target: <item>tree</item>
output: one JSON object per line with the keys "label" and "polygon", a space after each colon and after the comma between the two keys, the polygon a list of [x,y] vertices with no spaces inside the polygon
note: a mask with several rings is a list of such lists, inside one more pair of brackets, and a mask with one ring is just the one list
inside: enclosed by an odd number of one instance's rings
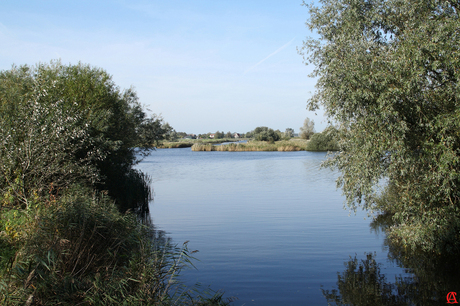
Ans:
{"label": "tree", "polygon": [[314,133],[314,121],[309,119],[310,118],[306,118],[302,127],[300,127],[300,137],[303,139],[310,139],[310,138]]}
{"label": "tree", "polygon": [[[95,163],[107,158],[106,152],[101,151],[99,146],[108,144],[101,140],[93,139],[90,134],[90,130],[79,112],[66,109],[61,101],[47,104],[41,103],[45,89],[38,85],[35,89],[37,93],[35,97],[14,106],[14,113],[8,113],[4,108],[0,120],[0,190],[5,198],[17,199],[9,201],[9,205],[28,208],[35,194],[41,194],[48,191],[50,187],[57,188],[63,188],[80,181],[84,181],[93,184],[101,180],[101,174]],[[13,104],[7,106],[13,108]]]}
{"label": "tree", "polygon": [[328,126],[324,131],[320,133],[316,133],[311,136],[310,140],[307,144],[306,149],[308,151],[339,151],[338,143],[336,139],[337,130],[332,126]]}
{"label": "tree", "polygon": [[[68,305],[88,304],[90,300],[102,305],[125,303],[155,305],[167,303],[173,299],[179,304],[206,304],[206,300],[199,295],[196,302],[191,291],[169,285],[190,260],[186,244],[181,250],[171,245],[169,239],[153,227],[148,216],[149,185],[145,175],[133,168],[139,157],[140,148],[133,147],[157,139],[156,130],[170,130],[160,117],[146,118],[132,89],[121,92],[105,71],[85,65],[67,66],[54,62],[49,65],[23,66],[0,72],[0,300],[4,303],[47,305],[63,304]],[[219,294],[208,299],[215,301],[223,296]],[[146,222],[141,225],[139,216]],[[138,215],[125,211],[129,209]]]}
{"label": "tree", "polygon": [[269,129],[268,127],[264,126],[258,126],[260,127],[256,127],[253,131],[254,136],[255,135],[260,133],[264,131],[268,131]]}
{"label": "tree", "polygon": [[250,131],[245,133],[245,138],[253,138],[254,136],[254,130]]}
{"label": "tree", "polygon": [[178,137],[177,134],[176,130],[169,125],[169,123],[165,123],[163,127],[163,128],[166,132],[164,136],[165,139],[169,141],[176,141]]}
{"label": "tree", "polygon": [[294,137],[294,129],[290,128],[286,128],[285,132],[284,133],[284,138],[289,139],[293,137]]}
{"label": "tree", "polygon": [[[77,182],[96,186],[100,190],[106,190],[110,196],[116,200],[121,210],[130,209],[148,211],[148,188],[143,174],[133,168],[139,159],[139,153],[146,153],[149,148],[135,150],[135,146],[144,145],[159,122],[153,118],[147,120],[133,88],[122,91],[114,84],[110,75],[101,69],[82,64],[66,66],[57,61],[49,64],[40,64],[34,67],[23,66],[0,72],[0,156],[1,160],[0,189],[4,194],[14,190],[17,198],[30,199],[33,194],[46,192],[49,186],[62,187]],[[11,189],[13,179],[17,186]]]}
{"label": "tree", "polygon": [[277,133],[277,140],[278,140],[282,139],[283,135],[283,133],[278,129],[274,131],[275,133],[276,135]]}
{"label": "tree", "polygon": [[277,141],[281,138],[280,134],[281,134],[279,131],[277,132],[270,128],[263,126],[255,128],[254,131],[254,139],[258,141],[265,141],[272,142]]}
{"label": "tree", "polygon": [[389,236],[405,245],[426,250],[442,251],[447,248],[459,249],[460,231],[460,38],[459,3],[454,1],[424,0],[392,1],[376,0],[322,0],[319,7],[310,6],[310,19],[307,23],[310,29],[316,31],[320,38],[307,40],[300,51],[305,61],[316,65],[313,76],[318,77],[317,91],[308,103],[308,108],[313,111],[321,104],[330,118],[339,124],[339,131],[341,152],[333,157],[327,164],[338,168],[342,172],[337,184],[343,189],[349,207],[355,210],[359,205],[373,213],[376,208],[377,185],[384,177],[391,183],[398,196],[398,200],[385,206],[385,211],[393,215],[394,226],[389,230]]}
{"label": "tree", "polygon": [[224,138],[225,135],[224,132],[222,132],[216,131],[214,134],[214,139],[220,139]]}
{"label": "tree", "polygon": [[177,137],[182,138],[183,138],[188,135],[187,134],[186,132],[177,132],[176,135],[177,133]]}
{"label": "tree", "polygon": [[175,135],[174,136],[175,131],[168,123],[164,123],[163,118],[155,114],[154,114],[150,118],[146,118],[139,126],[137,131],[139,139],[138,146],[142,147],[146,147],[155,146],[159,145],[161,141],[167,139],[169,140],[174,139]]}

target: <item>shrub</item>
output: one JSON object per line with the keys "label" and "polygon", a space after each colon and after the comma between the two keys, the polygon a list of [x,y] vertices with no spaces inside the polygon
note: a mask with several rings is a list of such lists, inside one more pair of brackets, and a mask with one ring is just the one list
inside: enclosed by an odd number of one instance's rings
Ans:
{"label": "shrub", "polygon": [[257,141],[265,141],[272,142],[280,140],[280,133],[278,133],[272,129],[271,128],[263,127],[259,127],[254,130],[254,139]]}
{"label": "shrub", "polygon": [[[5,305],[121,305],[193,304],[206,301],[207,295],[195,295],[183,288],[176,278],[181,269],[189,264],[191,258],[186,246],[179,248],[170,245],[170,241],[148,224],[149,181],[147,176],[132,168],[138,160],[138,154],[149,151],[133,147],[156,137],[155,131],[148,130],[159,126],[158,118],[147,120],[132,89],[121,93],[106,72],[85,65],[65,66],[58,63],[30,68],[25,66],[0,73],[0,214],[0,304]],[[225,304],[218,294],[212,297],[221,304]]]}
{"label": "shrub", "polygon": [[[151,147],[135,151],[134,147],[159,138],[152,130],[161,129],[161,117],[147,118],[140,105],[135,92],[131,89],[121,92],[108,73],[101,69],[82,64],[66,66],[57,61],[50,64],[40,64],[35,67],[23,66],[0,72],[0,190],[5,193],[14,193],[16,198],[25,205],[25,201],[35,192],[44,193],[51,182],[56,188],[62,187],[78,182],[107,191],[122,211],[133,208],[133,201],[127,201],[122,195],[130,192],[126,188],[134,183],[132,169],[138,160],[139,153],[146,153]],[[143,195],[136,204],[142,212],[148,211],[148,202]],[[139,189],[144,185],[141,180],[137,180]]]}
{"label": "shrub", "polygon": [[335,128],[329,127],[320,133],[316,133],[312,135],[310,140],[307,144],[306,151],[338,151],[339,149],[338,143],[335,137]]}

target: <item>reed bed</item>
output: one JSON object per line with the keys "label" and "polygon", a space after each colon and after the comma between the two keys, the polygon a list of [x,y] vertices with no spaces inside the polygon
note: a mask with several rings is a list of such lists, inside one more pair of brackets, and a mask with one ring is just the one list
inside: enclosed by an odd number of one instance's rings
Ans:
{"label": "reed bed", "polygon": [[158,145],[156,148],[160,149],[167,148],[180,148],[191,147],[196,144],[204,145],[209,144],[219,144],[225,142],[229,142],[236,141],[235,139],[231,138],[224,138],[222,139],[184,139],[176,141],[165,141]]}
{"label": "reed bed", "polygon": [[192,147],[194,143],[192,142],[165,142],[157,146],[158,149],[171,148],[181,148]]}
{"label": "reed bed", "polygon": [[[64,193],[58,196],[52,195],[45,203],[41,203],[21,215],[24,224],[15,224],[13,229],[6,225],[8,231],[20,232],[16,235],[5,235],[4,231],[0,232],[0,255],[7,255],[4,248],[13,245],[15,250],[8,261],[0,260],[0,304],[6,306],[29,305],[60,305],[64,306],[79,305],[132,305],[136,306],[151,305],[230,305],[232,298],[223,298],[223,293],[210,290],[202,290],[196,285],[191,287],[184,284],[179,277],[182,270],[194,267],[192,261],[195,259],[185,243],[180,247],[173,244],[163,231],[155,229],[153,225],[141,224],[133,213],[121,214],[111,199],[105,195],[88,192],[85,188],[76,186],[74,190],[60,190]],[[4,220],[0,217],[0,229],[6,228],[1,224]]]}
{"label": "reed bed", "polygon": [[248,143],[235,143],[224,145],[220,145],[216,146],[211,144],[194,144],[191,149],[194,151],[223,151],[232,152],[255,151],[298,151],[305,150],[305,145],[303,142],[283,141],[276,142],[272,143],[261,141],[252,141]]}
{"label": "reed bed", "polygon": [[191,148],[192,151],[215,151],[214,146],[215,148],[215,146],[211,144],[195,143]]}

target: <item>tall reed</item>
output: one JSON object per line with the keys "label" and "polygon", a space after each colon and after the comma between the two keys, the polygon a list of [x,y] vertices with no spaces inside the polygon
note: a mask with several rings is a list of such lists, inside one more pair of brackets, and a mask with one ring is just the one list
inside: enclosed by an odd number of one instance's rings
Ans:
{"label": "tall reed", "polygon": [[223,145],[215,145],[215,146],[208,144],[196,144],[192,146],[192,151],[226,151],[231,152],[254,151],[295,151],[306,150],[303,142],[282,141],[271,143],[263,141],[252,141],[247,143],[234,143]]}
{"label": "tall reed", "polygon": [[180,282],[179,275],[183,269],[192,267],[193,252],[189,250],[186,243],[181,247],[174,246],[162,231],[158,231],[154,227],[140,224],[133,213],[120,214],[112,201],[102,194],[95,194],[88,196],[87,190],[79,188],[68,192],[59,198],[53,198],[44,206],[33,212],[36,226],[28,232],[23,245],[1,273],[0,282],[0,305],[9,305],[228,305],[221,293],[203,292],[194,293],[195,288],[189,288]]}

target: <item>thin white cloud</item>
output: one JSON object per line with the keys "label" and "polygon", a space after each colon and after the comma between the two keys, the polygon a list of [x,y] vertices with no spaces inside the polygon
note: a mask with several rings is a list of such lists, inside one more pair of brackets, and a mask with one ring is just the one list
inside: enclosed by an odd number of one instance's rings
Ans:
{"label": "thin white cloud", "polygon": [[279,48],[275,51],[263,59],[256,64],[246,70],[245,70],[243,74],[245,74],[253,69],[271,57],[275,55],[281,51],[289,45],[294,41],[296,37],[293,38],[293,39],[281,47]]}

